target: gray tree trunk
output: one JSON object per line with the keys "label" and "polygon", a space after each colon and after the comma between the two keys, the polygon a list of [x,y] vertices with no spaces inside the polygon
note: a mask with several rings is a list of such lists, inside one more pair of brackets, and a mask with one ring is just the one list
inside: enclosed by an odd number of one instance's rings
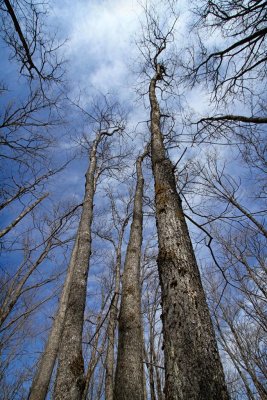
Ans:
{"label": "gray tree trunk", "polygon": [[82,213],[76,239],[77,245],[77,250],[75,260],[75,267],[73,271],[65,317],[63,333],[60,342],[58,357],[58,366],[55,385],[54,396],[54,400],[81,400],[85,385],[84,370],[84,362],[82,352],[82,339],[86,293],[90,254],[91,254],[91,227],[93,216],[93,201],[95,190],[95,175],[97,164],[97,159],[96,154],[97,148],[102,136],[99,132],[93,143],[90,154],[90,162],[88,170],[86,174],[85,195],[84,197]]}
{"label": "gray tree trunk", "polygon": [[117,400],[144,400],[144,391],[143,348],[143,343],[141,309],[140,263],[142,240],[143,216],[142,206],[143,200],[143,188],[144,182],[142,172],[142,162],[143,156],[138,158],[136,166],[137,174],[137,181],[134,202],[133,218],[131,226],[130,237],[127,249],[122,285],[122,294],[119,318],[119,330],[117,362],[115,380],[114,398]]}
{"label": "gray tree trunk", "polygon": [[156,219],[159,244],[158,266],[162,295],[162,314],[164,337],[165,363],[165,395],[167,400],[203,400],[228,399],[222,366],[220,360],[213,328],[202,285],[198,268],[184,216],[180,198],[177,192],[173,166],[166,154],[163,142],[163,137],[160,128],[160,110],[156,95],[156,83],[162,79],[160,64],[157,72],[150,82],[149,95],[151,110],[151,146],[152,164],[155,187]]}
{"label": "gray tree trunk", "polygon": [[69,294],[70,286],[75,265],[76,252],[77,248],[77,241],[76,239],[67,273],[67,274],[62,291],[59,305],[57,313],[47,341],[45,349],[37,369],[32,385],[28,399],[31,400],[44,400],[46,397],[55,363],[57,357],[60,340],[62,333],[66,311]]}
{"label": "gray tree trunk", "polygon": [[109,319],[107,331],[107,340],[108,342],[107,347],[107,351],[105,367],[106,372],[105,375],[105,400],[113,400],[114,380],[114,362],[115,340],[115,332],[117,323],[118,309],[118,305],[120,285],[121,256],[121,250],[124,231],[128,222],[128,218],[121,230],[118,245],[116,251],[115,283],[114,294],[111,302]]}

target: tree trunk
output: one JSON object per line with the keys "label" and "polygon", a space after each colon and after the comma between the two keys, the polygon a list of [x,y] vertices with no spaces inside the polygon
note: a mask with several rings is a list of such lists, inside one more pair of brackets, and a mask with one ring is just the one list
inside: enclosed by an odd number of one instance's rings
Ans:
{"label": "tree trunk", "polygon": [[90,164],[86,176],[85,194],[82,213],[77,235],[76,242],[77,249],[74,262],[75,265],[70,286],[69,294],[64,323],[64,327],[59,350],[58,359],[58,366],[55,385],[54,400],[77,400],[82,398],[85,383],[84,374],[84,362],[82,352],[82,339],[84,312],[86,296],[87,280],[91,250],[91,226],[93,215],[93,201],[95,190],[95,174],[97,162],[96,156],[97,146],[101,138],[101,133],[99,133],[94,141],[90,154]]}
{"label": "tree trunk", "polygon": [[101,328],[100,330],[102,323],[102,312],[100,312],[97,319],[96,332],[95,338],[92,344],[92,351],[91,358],[89,363],[87,372],[85,378],[85,386],[82,398],[82,400],[86,400],[87,398],[88,393],[90,384],[92,378],[96,367],[103,353],[105,346],[106,338],[106,334],[100,347],[98,347],[99,337],[100,339]]}
{"label": "tree trunk", "polygon": [[161,383],[160,376],[159,372],[158,361],[154,346],[154,339],[151,344],[152,358],[153,361],[152,362],[155,366],[156,381],[157,395],[157,399],[159,400],[163,400]]}
{"label": "tree trunk", "polygon": [[117,323],[118,309],[118,305],[120,285],[121,256],[121,252],[122,242],[124,231],[128,220],[123,226],[122,230],[120,234],[118,246],[116,250],[116,257],[115,278],[115,282],[114,295],[111,303],[109,319],[107,331],[107,340],[108,340],[106,361],[105,366],[106,371],[105,376],[105,400],[113,400],[114,378],[114,361],[115,339],[115,331]]}
{"label": "tree trunk", "polygon": [[30,400],[44,400],[46,397],[55,363],[57,357],[60,340],[62,333],[66,311],[69,294],[70,286],[75,265],[76,252],[77,248],[77,241],[76,239],[74,246],[67,274],[62,291],[59,305],[57,313],[47,341],[45,349],[37,369],[28,398]]}
{"label": "tree trunk", "polygon": [[155,387],[154,378],[154,374],[153,365],[149,362],[149,358],[145,348],[144,346],[144,353],[145,361],[149,376],[149,384],[150,400],[156,400]]}
{"label": "tree trunk", "polygon": [[127,249],[122,285],[122,294],[119,318],[119,328],[118,349],[114,396],[115,400],[144,400],[144,391],[143,348],[142,322],[141,313],[141,297],[140,274],[140,264],[142,240],[143,214],[142,210],[143,196],[143,188],[144,182],[142,172],[142,160],[145,154],[138,158],[136,166],[137,174],[137,182],[134,203],[133,218],[131,226],[130,237]]}
{"label": "tree trunk", "polygon": [[162,296],[162,314],[164,337],[165,359],[165,395],[167,400],[201,400],[228,399],[223,373],[211,320],[205,298],[195,257],[184,216],[180,198],[177,192],[173,166],[166,154],[163,142],[163,138],[160,128],[160,110],[156,95],[156,84],[162,77],[160,65],[158,65],[157,72],[151,80],[149,90],[149,96],[151,108],[151,146],[152,164],[155,188],[156,217],[159,245],[158,265]]}

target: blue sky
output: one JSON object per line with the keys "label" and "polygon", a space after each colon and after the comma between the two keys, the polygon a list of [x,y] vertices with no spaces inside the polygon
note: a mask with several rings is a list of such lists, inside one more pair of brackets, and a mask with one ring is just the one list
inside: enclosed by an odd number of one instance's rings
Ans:
{"label": "blue sky", "polygon": [[[65,77],[68,96],[75,102],[79,97],[80,105],[90,111],[90,98],[100,93],[114,95],[121,103],[128,113],[127,141],[132,153],[129,168],[134,174],[134,160],[148,137],[147,121],[149,117],[147,106],[147,98],[140,101],[137,91],[140,68],[140,56],[135,44],[140,34],[140,22],[143,10],[137,1],[132,0],[80,1],[60,0],[51,4],[51,8],[47,21],[47,30],[51,32],[57,31],[58,39],[67,41],[59,51],[66,60],[66,73]],[[81,202],[84,189],[84,176],[88,162],[87,154],[81,152],[76,139],[85,131],[92,140],[90,129],[79,112],[62,103],[60,111],[64,123],[54,127],[51,131],[56,140],[55,144],[49,152],[50,162],[59,165],[69,158],[73,159],[64,170],[51,179],[44,187],[50,194],[49,199],[45,200],[35,214],[35,221],[40,221],[44,214],[51,215],[54,205]],[[25,335],[25,343],[21,346],[25,351],[19,359],[18,370],[21,362],[31,369],[33,360],[32,355],[39,351],[47,332],[55,307],[55,297],[49,302],[44,304],[31,320],[26,331],[45,330],[34,342],[31,335]],[[26,96],[27,83],[19,74],[19,68],[15,61],[8,61],[9,51],[1,41],[0,48],[1,55],[0,60],[1,78],[11,90],[0,97],[2,108],[15,98],[14,105]],[[255,208],[249,172],[244,172],[236,151],[229,151],[229,147],[219,147],[219,154],[221,163],[229,159],[229,174],[242,175],[245,182],[239,198]],[[195,115],[204,114],[212,109],[214,105],[209,105],[209,93],[199,86],[191,90],[182,89],[184,96],[181,101],[185,108],[184,113],[188,112],[187,105],[194,109]],[[53,273],[55,265],[61,273],[66,269],[71,247],[69,244],[63,251],[56,250],[52,258],[31,278],[37,280]],[[188,20],[187,1],[182,1],[179,6],[181,15],[176,28],[176,49],[185,46],[188,35],[187,28]],[[95,261],[93,257],[89,279],[88,294],[97,290],[99,277],[106,274],[103,259]],[[16,270],[24,254],[19,250],[10,254],[6,246],[0,265],[2,269],[8,268],[8,273]],[[31,226],[34,218],[28,217],[8,235],[7,246],[21,245],[22,234]],[[18,214],[24,205],[17,201],[2,214],[1,226],[7,224],[14,216]],[[10,167],[10,163],[6,161],[2,164],[1,181],[6,183],[6,178],[19,177],[19,171]],[[181,168],[186,161],[196,155],[202,160],[208,151],[206,145],[195,149],[189,149],[181,163]],[[63,278],[63,274],[41,292],[36,293],[36,297],[40,300],[59,288]],[[96,198],[96,208],[101,208],[106,201],[104,191],[105,183],[101,186]],[[172,102],[172,110],[177,119],[176,128],[178,132],[181,128],[179,117],[179,100],[175,98]],[[170,151],[171,156],[174,162],[178,161],[185,144]],[[219,35],[211,35],[208,40],[209,44],[220,44],[222,39]],[[203,199],[198,192],[188,196],[193,202],[197,203]],[[249,109],[245,104],[240,103],[235,105],[235,111],[244,112]],[[146,236],[155,228],[149,218],[146,222]],[[74,234],[78,219],[70,222],[70,232]],[[34,230],[32,234],[35,240],[41,234]],[[104,210],[104,219],[109,217],[109,212]],[[112,180],[112,186],[118,185],[118,181]],[[146,172],[149,181],[151,186],[151,175]],[[206,259],[206,253],[202,252],[202,258]],[[98,243],[98,249],[105,245]],[[191,226],[193,232],[197,229]]]}

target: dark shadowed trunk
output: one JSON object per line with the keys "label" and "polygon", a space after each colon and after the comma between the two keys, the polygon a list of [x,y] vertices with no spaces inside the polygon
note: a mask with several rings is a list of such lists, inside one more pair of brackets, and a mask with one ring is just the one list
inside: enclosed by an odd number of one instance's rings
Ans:
{"label": "dark shadowed trunk", "polygon": [[134,203],[133,218],[131,226],[130,237],[127,249],[122,285],[122,294],[119,318],[119,330],[118,349],[114,396],[115,400],[144,400],[144,391],[143,348],[142,322],[141,313],[141,297],[140,274],[140,264],[142,240],[142,236],[143,214],[142,210],[143,190],[144,182],[142,172],[142,162],[143,156],[138,158],[136,166],[137,174],[137,182]]}
{"label": "dark shadowed trunk", "polygon": [[159,245],[158,265],[162,294],[162,299],[165,360],[165,395],[167,400],[203,400],[228,399],[223,373],[213,329],[200,278],[199,272],[184,216],[180,198],[177,192],[173,166],[166,154],[163,142],[163,137],[160,127],[160,110],[156,95],[156,83],[163,78],[162,74],[163,68],[158,63],[156,75],[150,81],[149,94],[151,109],[151,147],[152,163],[155,186],[156,217]]}

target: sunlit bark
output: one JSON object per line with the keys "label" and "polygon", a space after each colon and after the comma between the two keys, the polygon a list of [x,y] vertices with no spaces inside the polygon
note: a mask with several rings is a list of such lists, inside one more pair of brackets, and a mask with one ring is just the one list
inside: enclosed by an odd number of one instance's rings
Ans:
{"label": "sunlit bark", "polygon": [[167,399],[192,399],[201,400],[228,399],[224,378],[213,329],[201,282],[198,268],[185,220],[180,198],[176,188],[173,166],[166,154],[163,142],[163,137],[160,128],[160,110],[156,95],[156,84],[163,78],[161,66],[157,64],[157,71],[150,83],[149,94],[151,109],[151,143],[152,163],[155,185],[156,218],[159,243],[158,265],[162,292],[162,314],[164,337],[165,363],[165,376],[166,380],[165,395]]}

